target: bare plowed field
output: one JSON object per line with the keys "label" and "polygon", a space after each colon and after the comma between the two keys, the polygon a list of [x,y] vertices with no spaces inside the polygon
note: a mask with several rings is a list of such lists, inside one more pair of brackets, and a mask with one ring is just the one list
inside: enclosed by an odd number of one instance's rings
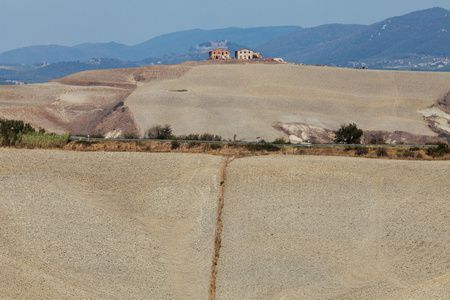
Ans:
{"label": "bare plowed field", "polygon": [[224,159],[216,156],[175,154],[101,153],[82,153],[58,151],[0,150],[0,298],[25,299],[207,299],[208,295],[217,206],[217,176]]}
{"label": "bare plowed field", "polygon": [[[450,262],[449,193],[450,161],[402,161],[339,157],[289,156],[276,155],[235,159],[226,166],[226,177],[221,177],[226,158],[217,156],[185,154],[82,152],[0,149],[0,298],[13,299],[208,299],[213,259],[218,257],[215,299],[447,299],[450,288]],[[219,197],[223,190],[224,205],[219,223]],[[215,231],[221,228],[221,237],[215,240]]]}
{"label": "bare plowed field", "polygon": [[222,217],[223,224],[222,243],[218,268],[216,299],[447,299],[450,295],[450,238],[449,217],[450,213],[449,194],[450,162],[425,162],[376,160],[333,157],[299,157],[267,156],[238,159],[228,165],[224,207]]}

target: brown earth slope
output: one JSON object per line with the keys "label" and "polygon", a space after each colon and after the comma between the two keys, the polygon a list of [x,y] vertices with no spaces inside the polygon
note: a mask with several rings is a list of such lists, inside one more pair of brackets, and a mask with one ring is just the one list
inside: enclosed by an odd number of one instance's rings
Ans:
{"label": "brown earth slope", "polygon": [[42,127],[51,132],[60,133],[69,131],[75,134],[105,134],[110,133],[112,137],[122,136],[126,133],[136,133],[140,132],[134,121],[133,116],[125,103],[127,98],[140,84],[147,83],[156,79],[165,79],[174,78],[185,73],[188,69],[182,66],[166,67],[152,67],[133,69],[124,69],[89,71],[73,74],[69,76],[43,84],[39,84],[16,86],[0,86],[0,118],[19,119],[30,123],[36,127]]}

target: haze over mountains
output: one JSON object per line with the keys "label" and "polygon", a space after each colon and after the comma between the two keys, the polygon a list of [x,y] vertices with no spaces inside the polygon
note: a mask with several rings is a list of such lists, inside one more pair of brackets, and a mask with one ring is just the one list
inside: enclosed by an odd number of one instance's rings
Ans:
{"label": "haze over mountains", "polygon": [[414,12],[406,15],[387,19],[369,26],[336,24],[326,25],[300,31],[272,40],[261,46],[259,50],[267,56],[280,56],[289,61],[310,64],[321,64],[341,66],[353,66],[353,62],[370,64],[374,61],[416,58],[424,56],[437,57],[450,57],[450,11],[439,8],[434,8],[426,10]]}
{"label": "haze over mountains", "polygon": [[[11,80],[33,82],[44,82],[84,70],[131,67],[159,64],[172,64],[187,61],[196,61],[208,59],[208,50],[215,46],[214,41],[228,41],[226,47],[232,51],[244,46],[258,51],[265,57],[281,57],[287,62],[328,65],[342,67],[364,67],[374,69],[416,70],[433,71],[450,71],[450,11],[440,8],[432,8],[397,17],[389,18],[371,25],[329,24],[307,29],[297,26],[280,26],[249,28],[231,28],[211,30],[196,29],[166,34],[134,46],[129,46],[113,42],[109,43],[86,43],[71,47],[55,45],[31,46],[0,53],[0,64],[7,64],[0,71],[0,81]],[[29,68],[17,67],[17,64],[36,64]]]}
{"label": "haze over mountains", "polygon": [[70,47],[56,45],[36,46],[25,47],[5,52],[0,55],[0,63],[11,63],[30,64],[44,61],[50,63],[65,61],[88,61],[95,58],[105,57],[133,61],[138,61],[153,57],[160,57],[170,54],[180,54],[184,52],[188,52],[190,48],[194,47],[203,42],[222,40],[226,40],[249,47],[254,48],[273,39],[301,30],[303,27],[295,26],[274,26],[270,27],[244,28],[231,28],[211,30],[207,30],[195,29],[166,34],[159,36],[137,45],[133,46],[129,46],[113,42],[109,43],[86,43]]}

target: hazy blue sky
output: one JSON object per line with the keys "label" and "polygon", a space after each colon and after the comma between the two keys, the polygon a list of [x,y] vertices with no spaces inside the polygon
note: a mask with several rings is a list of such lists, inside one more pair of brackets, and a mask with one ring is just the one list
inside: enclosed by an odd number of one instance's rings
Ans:
{"label": "hazy blue sky", "polygon": [[55,44],[71,46],[85,42],[108,42],[113,41],[130,45],[138,44],[161,34],[197,28],[208,29],[231,27],[248,27],[286,25],[297,25],[305,27],[312,27],[328,23],[371,24],[389,17],[401,15],[417,10],[438,6],[450,10],[450,0],[227,0],[223,1],[211,0],[52,0],[0,0],[0,52],[30,45],[40,45]]}

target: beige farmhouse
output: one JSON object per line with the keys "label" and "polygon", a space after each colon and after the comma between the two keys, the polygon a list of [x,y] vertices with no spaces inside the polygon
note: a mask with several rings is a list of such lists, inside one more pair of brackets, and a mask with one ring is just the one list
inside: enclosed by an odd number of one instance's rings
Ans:
{"label": "beige farmhouse", "polygon": [[243,48],[245,49],[242,49],[235,51],[235,58],[241,60],[247,60],[251,59],[256,58],[262,59],[263,58],[261,54],[259,52],[255,52],[251,50],[247,49]]}
{"label": "beige farmhouse", "polygon": [[235,51],[235,57],[236,59],[245,60],[252,59],[253,57],[253,51],[248,49],[240,49]]}

